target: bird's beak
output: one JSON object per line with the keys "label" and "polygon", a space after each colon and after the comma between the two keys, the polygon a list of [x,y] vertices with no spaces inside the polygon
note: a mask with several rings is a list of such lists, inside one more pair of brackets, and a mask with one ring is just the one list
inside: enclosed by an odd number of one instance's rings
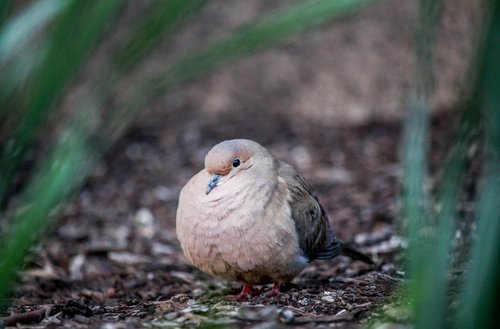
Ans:
{"label": "bird's beak", "polygon": [[220,176],[218,175],[212,175],[212,176],[206,189],[206,195],[208,195],[212,189],[216,187],[219,183],[220,179]]}

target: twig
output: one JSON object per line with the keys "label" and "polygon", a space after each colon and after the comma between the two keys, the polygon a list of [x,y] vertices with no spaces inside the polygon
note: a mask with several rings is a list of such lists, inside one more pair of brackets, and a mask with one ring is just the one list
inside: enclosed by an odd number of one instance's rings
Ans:
{"label": "twig", "polygon": [[52,307],[48,306],[40,309],[28,312],[15,314],[0,319],[0,327],[9,326],[15,326],[19,324],[40,323],[50,312],[51,308]]}

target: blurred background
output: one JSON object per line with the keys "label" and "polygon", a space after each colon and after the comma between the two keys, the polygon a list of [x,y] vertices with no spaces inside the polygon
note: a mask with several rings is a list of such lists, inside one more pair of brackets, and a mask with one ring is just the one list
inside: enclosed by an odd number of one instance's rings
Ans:
{"label": "blurred background", "polygon": [[[377,272],[343,260],[333,264],[314,264],[297,279],[293,297],[273,301],[253,300],[295,309],[295,315],[316,322],[347,309],[346,328],[368,318],[369,314],[389,303],[396,313],[381,311],[376,321],[412,323],[418,328],[463,327],[484,328],[491,324],[495,290],[498,286],[498,212],[493,201],[498,194],[499,106],[496,90],[500,73],[497,62],[499,28],[496,1],[358,0],[201,1],[197,0],[84,1],[56,0],[24,1],[3,0],[0,4],[0,290],[6,324],[24,323],[6,315],[12,312],[47,318],[71,325],[87,317],[91,324],[128,319],[130,327],[143,325],[139,318],[156,319],[184,307],[189,299],[211,304],[202,298],[215,288],[231,288],[229,283],[209,278],[191,268],[182,257],[175,235],[175,213],[179,190],[194,173],[202,169],[204,156],[213,145],[227,138],[250,138],[269,148],[277,157],[295,165],[315,187],[338,235],[373,256],[380,265]],[[344,303],[315,309],[300,302],[308,298],[325,305],[324,292],[332,288],[353,294]],[[170,315],[176,325],[216,318],[210,311],[208,316],[189,320]],[[345,282],[332,282],[334,276],[347,276]],[[375,291],[358,288],[370,285]]]}

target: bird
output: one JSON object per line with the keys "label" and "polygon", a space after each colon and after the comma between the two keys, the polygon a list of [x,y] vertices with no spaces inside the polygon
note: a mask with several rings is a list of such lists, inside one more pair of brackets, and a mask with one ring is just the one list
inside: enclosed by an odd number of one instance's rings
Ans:
{"label": "bird", "polygon": [[197,268],[208,274],[243,283],[242,292],[231,297],[237,300],[244,300],[254,293],[254,285],[275,283],[268,296],[280,295],[280,285],[288,282],[296,276],[313,260],[331,259],[341,254],[372,264],[371,258],[347,246],[334,234],[327,215],[312,187],[293,166],[277,159],[263,145],[248,139],[224,140],[212,147],[204,159],[204,168],[193,176],[181,189],[176,216],[176,233],[185,257]]}

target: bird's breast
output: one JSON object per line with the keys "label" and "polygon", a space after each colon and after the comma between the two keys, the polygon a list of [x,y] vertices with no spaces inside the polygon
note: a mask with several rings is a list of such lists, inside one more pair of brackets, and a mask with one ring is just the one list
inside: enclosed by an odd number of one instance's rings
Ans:
{"label": "bird's breast", "polygon": [[295,272],[302,270],[296,268],[298,263],[303,266],[296,232],[286,197],[286,192],[275,185],[264,184],[260,185],[253,181],[253,186],[233,190],[230,184],[218,186],[206,198],[200,194],[199,200],[193,200],[189,212],[178,214],[177,227],[180,242],[186,256],[195,266],[208,273],[236,280],[251,282],[256,282],[272,280],[289,272]]}

